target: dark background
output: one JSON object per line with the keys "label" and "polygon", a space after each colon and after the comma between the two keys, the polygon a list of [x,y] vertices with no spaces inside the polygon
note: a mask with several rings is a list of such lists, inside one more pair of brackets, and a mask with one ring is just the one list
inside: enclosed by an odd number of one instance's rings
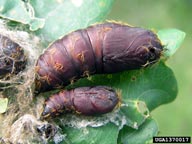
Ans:
{"label": "dark background", "polygon": [[169,67],[173,70],[175,75],[178,82],[179,93],[175,101],[171,103],[161,106],[154,110],[152,113],[153,118],[157,121],[160,130],[159,135],[166,136],[192,136],[192,94],[191,96],[192,88],[192,33],[192,0],[115,0],[113,8],[107,19],[111,20],[115,20],[125,22],[135,26],[145,27],[145,28],[158,30],[168,28],[176,28],[186,32],[186,37],[183,43],[176,53],[166,62]]}

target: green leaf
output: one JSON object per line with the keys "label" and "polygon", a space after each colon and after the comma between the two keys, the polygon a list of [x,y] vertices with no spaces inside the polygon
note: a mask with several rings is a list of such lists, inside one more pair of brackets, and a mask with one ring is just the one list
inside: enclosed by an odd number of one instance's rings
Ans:
{"label": "green leaf", "polygon": [[[123,72],[114,74],[97,75],[82,79],[66,88],[73,88],[81,86],[107,85],[112,87],[116,89],[117,91],[121,91],[122,103],[119,113],[126,117],[126,124],[120,132],[121,132],[119,136],[120,142],[118,143],[136,143],[134,142],[143,143],[151,143],[152,136],[157,135],[158,129],[156,124],[154,120],[148,119],[150,111],[154,109],[163,104],[169,103],[175,99],[178,91],[177,82],[173,73],[171,69],[167,67],[163,61],[160,62],[150,67],[144,69],[128,71]],[[173,47],[178,48],[180,44],[175,45],[171,45],[167,40],[167,49],[171,51]],[[99,129],[104,130],[101,126]],[[162,39],[166,37],[161,37]]]}
{"label": "green leaf", "polygon": [[89,127],[78,129],[77,129],[70,127],[66,127],[63,129],[64,133],[67,133],[67,140],[68,138],[70,142],[71,141],[72,144],[117,144],[118,130],[119,132],[118,127],[111,123],[108,123],[108,124],[101,127],[95,128]]}
{"label": "green leaf", "polygon": [[46,40],[51,41],[55,40],[64,35],[72,31],[82,28],[84,28],[99,21],[102,21],[111,8],[114,0],[87,0],[89,1],[81,0],[49,0],[49,2],[46,1],[48,0],[34,0],[29,2],[31,3],[31,4],[35,10],[36,16],[40,17],[45,19],[45,26],[41,29],[37,31],[37,34],[42,35]]}
{"label": "green leaf", "polygon": [[177,29],[164,29],[159,31],[158,32],[157,34],[160,39],[162,43],[165,47],[165,49],[163,55],[165,58],[166,59],[167,59],[175,53],[176,51],[181,45],[184,39],[186,34],[184,34],[186,33]]}
{"label": "green leaf", "polygon": [[151,118],[148,119],[144,122],[146,123],[144,123],[140,126],[138,130],[132,129],[134,128],[127,127],[127,126],[122,129],[119,134],[118,140],[118,144],[141,144],[152,143],[153,136],[157,136],[158,132],[158,127],[156,121]]}
{"label": "green leaf", "polygon": [[4,113],[5,112],[6,112],[8,104],[8,99],[6,98],[0,98],[0,114]]}
{"label": "green leaf", "polygon": [[0,17],[13,21],[19,22],[20,23],[29,25],[31,31],[36,31],[36,34],[42,36],[47,41],[53,41],[66,34],[77,29],[84,28],[90,25],[103,20],[110,10],[112,6],[114,0],[91,0],[87,1],[81,0],[38,0],[27,1],[25,2],[21,0],[0,0]]}
{"label": "green leaf", "polygon": [[38,29],[43,27],[44,25],[44,19],[39,18],[35,17],[34,10],[29,3],[26,3],[20,0],[0,0],[0,17],[10,20],[18,22],[24,24],[28,24],[30,26],[30,30],[34,31]]}

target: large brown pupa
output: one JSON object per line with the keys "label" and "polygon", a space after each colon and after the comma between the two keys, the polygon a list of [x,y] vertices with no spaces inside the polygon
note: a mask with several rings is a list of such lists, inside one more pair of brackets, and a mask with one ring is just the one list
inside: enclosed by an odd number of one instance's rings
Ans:
{"label": "large brown pupa", "polygon": [[106,22],[108,23],[99,24],[91,26],[85,29],[78,30],[71,33],[56,41],[48,47],[46,51],[40,56],[36,64],[36,78],[35,82],[36,86],[36,91],[39,92],[48,90],[60,87],[67,85],[71,82],[85,76],[95,74],[110,73],[114,73],[126,70],[138,69],[149,65],[158,61],[159,57],[160,58],[163,47],[161,43],[156,34],[152,31],[137,27],[133,27],[123,24],[116,23],[110,22]]}

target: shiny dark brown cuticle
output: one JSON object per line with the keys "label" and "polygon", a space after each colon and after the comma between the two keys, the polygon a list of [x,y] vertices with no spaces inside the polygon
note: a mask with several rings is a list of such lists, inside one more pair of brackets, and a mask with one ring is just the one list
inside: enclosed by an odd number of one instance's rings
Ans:
{"label": "shiny dark brown cuticle", "polygon": [[73,89],[68,91],[66,90],[59,92],[61,93],[55,94],[53,95],[46,100],[45,103],[44,109],[41,116],[41,119],[46,119],[51,117],[55,117],[57,115],[68,113],[76,113],[84,115],[89,116],[104,114],[110,112],[118,105],[119,101],[119,97],[116,92],[112,88],[105,86],[97,86],[93,87],[82,87]]}
{"label": "shiny dark brown cuticle", "polygon": [[137,27],[131,27],[125,24],[106,22],[108,23],[99,24],[91,26],[85,29],[78,30],[71,33],[56,41],[51,45],[48,48],[39,58],[36,64],[36,91],[39,92],[45,91],[68,85],[70,82],[89,75],[107,73],[105,74],[120,72],[120,71],[138,69],[152,64],[158,61],[161,55],[163,48],[161,43],[156,34],[152,31]]}
{"label": "shiny dark brown cuticle", "polygon": [[7,77],[7,76],[12,74],[16,74],[23,70],[25,68],[27,60],[26,56],[25,56],[23,48],[21,48],[21,46],[7,37],[2,35],[0,35],[0,78],[2,78]]}

